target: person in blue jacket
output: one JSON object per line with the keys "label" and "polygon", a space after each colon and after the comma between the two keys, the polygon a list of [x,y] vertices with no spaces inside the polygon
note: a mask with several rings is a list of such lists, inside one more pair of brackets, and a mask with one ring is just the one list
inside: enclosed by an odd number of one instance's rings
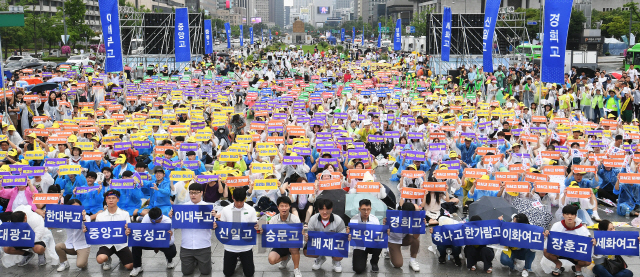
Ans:
{"label": "person in blue jacket", "polygon": [[[109,161],[105,160],[104,155],[102,159],[98,161],[94,160],[88,161],[80,161],[80,165],[88,172],[101,172],[102,168],[107,167],[111,167],[112,165]],[[84,203],[84,201],[81,202]]]}
{"label": "person in blue jacket", "polygon": [[68,175],[59,176],[55,183],[55,184],[59,185],[62,191],[62,195],[63,195],[66,203],[73,196],[73,192],[76,187],[84,187],[87,183],[86,179],[83,175],[79,174],[70,174]]}
{"label": "person in blue jacket", "polygon": [[[186,152],[187,161],[196,161],[198,162],[197,166],[192,167],[188,168],[183,165],[182,168],[184,169],[191,170],[193,171],[195,175],[200,175],[201,173],[206,171],[206,169],[203,162],[198,159],[196,154],[195,151],[190,151]],[[155,170],[158,166],[157,165],[154,169],[155,172]]]}
{"label": "person in blue jacket", "polygon": [[[138,216],[138,213],[142,205],[141,198],[142,200],[144,196],[139,186],[136,186],[132,189],[115,189],[113,190],[119,191],[121,195],[120,199],[118,203],[118,207],[126,211],[134,218]],[[133,179],[133,172],[128,170],[127,170],[122,174],[122,178],[113,178],[116,179]],[[111,186],[106,191],[113,189]]]}
{"label": "person in blue jacket", "polygon": [[77,199],[81,201],[86,212],[94,221],[98,214],[103,211],[104,207],[103,205],[104,197],[102,193],[101,194],[102,185],[95,183],[97,177],[97,173],[92,171],[88,171],[86,177],[87,187],[98,185],[99,188],[86,193],[80,194],[75,193],[78,187],[74,188],[73,195],[72,199]]}
{"label": "person in blue jacket", "polygon": [[464,143],[461,143],[457,142],[456,145],[459,150],[460,150],[461,156],[461,160],[467,164],[472,164],[473,161],[472,158],[478,146],[478,144],[473,142],[473,138],[467,137],[465,137]]}
{"label": "person in blue jacket", "polygon": [[600,180],[597,195],[600,198],[606,198],[610,200],[614,203],[616,203],[618,199],[618,195],[614,193],[614,187],[618,180],[618,176],[622,169],[618,168],[606,167],[601,164],[598,168],[597,174]]}
{"label": "person in blue jacket", "polygon": [[143,209],[140,215],[144,216],[148,213],[150,209],[157,207],[162,210],[163,215],[169,216],[169,212],[170,212],[172,208],[171,199],[171,182],[168,177],[165,173],[162,167],[156,166],[154,169],[154,174],[150,181],[143,181],[143,187],[151,189],[152,193],[148,203]]}
{"label": "person in blue jacket", "polygon": [[117,164],[117,166],[113,168],[113,179],[119,179],[122,177],[123,173],[127,171],[131,171],[131,172],[135,171],[135,167],[131,164],[127,162],[126,155],[124,154],[120,154],[118,158],[116,159],[115,164]]}

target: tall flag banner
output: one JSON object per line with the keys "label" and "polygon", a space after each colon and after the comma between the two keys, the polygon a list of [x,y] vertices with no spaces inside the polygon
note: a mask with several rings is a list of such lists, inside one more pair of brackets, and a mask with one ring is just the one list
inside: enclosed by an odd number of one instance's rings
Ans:
{"label": "tall flag banner", "polygon": [[271,31],[269,28],[269,39],[271,42],[272,38]]}
{"label": "tall flag banner", "polygon": [[451,29],[452,20],[451,7],[445,7],[444,9],[442,25],[442,30],[441,53],[441,60],[449,62],[450,55]]}
{"label": "tall flag banner", "polygon": [[377,47],[380,48],[381,46],[381,22],[379,22],[378,25],[378,36]]}
{"label": "tall flag banner", "polygon": [[345,38],[345,30],[343,27],[341,30],[341,41],[344,42]]}
{"label": "tall flag banner", "polygon": [[400,51],[402,47],[401,40],[401,19],[397,19],[397,20],[394,32],[394,51]]}
{"label": "tall flag banner", "polygon": [[227,48],[230,49],[231,47],[231,31],[229,22],[224,24],[226,36],[227,42]]}
{"label": "tall flag banner", "polygon": [[264,42],[264,31],[265,30],[261,29],[261,42]]}
{"label": "tall flag banner", "polygon": [[352,27],[352,43],[356,44],[355,43],[355,27]]}
{"label": "tall flag banner", "polygon": [[253,39],[253,27],[250,27],[249,32],[250,30],[250,43],[252,46],[254,42]]}
{"label": "tall flag banner", "polygon": [[213,52],[213,48],[211,36],[212,32],[211,24],[211,20],[209,19],[208,19],[204,21],[204,25],[205,29],[204,28],[205,42],[205,54],[212,54]]}
{"label": "tall flag banner", "polygon": [[361,45],[364,46],[365,39],[365,35],[364,26],[363,24],[362,35]]}
{"label": "tall flag banner", "polygon": [[105,68],[106,72],[118,72],[123,71],[123,66],[122,47],[121,40],[118,7],[118,0],[99,0],[99,7],[101,19],[101,23],[103,31],[103,35],[106,53],[105,64]]}
{"label": "tall flag banner", "polygon": [[485,7],[485,14],[483,30],[483,72],[493,72],[492,52],[493,46],[493,40],[495,27],[499,9],[500,8],[501,0],[487,0]]}
{"label": "tall flag banner", "polygon": [[239,26],[240,30],[240,45],[241,47],[244,46],[243,39],[244,38],[243,33],[244,35],[243,30],[243,25],[241,25]]}
{"label": "tall flag banner", "polygon": [[175,62],[189,62],[191,59],[190,42],[189,33],[188,8],[184,7],[175,9],[175,32],[174,36],[175,58]]}
{"label": "tall flag banner", "polygon": [[541,73],[541,82],[563,83],[564,79],[564,73],[565,53],[568,31],[572,8],[573,0],[552,0],[554,1],[545,0],[544,19],[544,41],[542,50]]}

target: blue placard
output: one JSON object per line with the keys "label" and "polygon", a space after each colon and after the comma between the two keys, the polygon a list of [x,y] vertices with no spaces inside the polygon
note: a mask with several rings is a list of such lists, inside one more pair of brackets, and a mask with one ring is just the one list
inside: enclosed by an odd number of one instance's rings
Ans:
{"label": "blue placard", "polygon": [[15,247],[34,247],[35,233],[31,228],[26,222],[3,222],[0,226],[0,246]]}
{"label": "blue placard", "polygon": [[213,209],[213,205],[174,205],[173,208],[174,214],[172,220],[173,228],[178,229],[213,229],[213,216],[210,214]]}
{"label": "blue placard", "polygon": [[569,25],[572,9],[573,0],[555,0],[551,1],[545,1],[544,18],[544,35],[542,50],[541,72],[544,72],[541,76],[541,82],[560,83],[564,83],[564,77],[565,53]]}
{"label": "blue placard", "polygon": [[297,224],[268,224],[262,225],[262,247],[269,248],[299,248],[303,247],[303,223]]}
{"label": "blue placard", "polygon": [[196,161],[186,160],[182,162],[182,166],[187,169],[192,170],[198,169],[200,165],[200,161],[194,160]]}
{"label": "blue placard", "polygon": [[47,206],[45,220],[45,227],[50,228],[77,229],[82,229],[82,223],[83,219],[82,216],[83,206],[71,205],[58,205],[48,204]]}
{"label": "blue placard", "polygon": [[451,20],[452,22],[451,7],[444,7],[443,16],[442,27],[441,50],[441,60],[449,62],[450,51],[451,33]]}
{"label": "blue placard", "polygon": [[256,237],[257,237],[255,228],[256,222],[249,223],[239,222],[228,222],[216,221],[217,225],[215,232],[216,237],[222,244],[229,245],[256,245]]}
{"label": "blue placard", "polygon": [[434,244],[438,245],[442,245],[465,246],[465,240],[462,229],[463,229],[463,224],[450,224],[452,225],[434,226],[433,231],[431,236]]}
{"label": "blue placard", "polygon": [[494,32],[501,0],[486,0],[485,5],[485,14],[483,28],[483,72],[493,72],[493,65],[492,58],[493,44]]}
{"label": "blue placard", "polygon": [[388,247],[388,238],[387,231],[388,227],[384,225],[365,224],[351,223],[349,225],[351,237],[350,244],[352,246],[358,247],[375,248],[384,248]]}
{"label": "blue placard", "polygon": [[253,27],[251,27],[249,28],[250,38],[250,44],[253,45],[254,43],[253,31]]}
{"label": "blue placard", "polygon": [[577,235],[560,232],[550,231],[547,240],[547,251],[548,253],[562,257],[568,257],[583,261],[591,261],[591,258],[593,245],[591,237]]}
{"label": "blue placard", "polygon": [[127,236],[125,236],[125,227],[126,221],[107,221],[105,222],[85,222],[85,226],[87,230],[85,233],[85,237],[87,244],[92,245],[99,245],[120,244],[127,243]]}
{"label": "blue placard", "polygon": [[327,232],[309,231],[308,233],[307,252],[309,255],[313,255],[335,257],[348,257],[349,243],[348,238],[348,234],[344,233]]}
{"label": "blue placard", "polygon": [[496,244],[500,243],[501,235],[501,220],[482,220],[480,221],[473,221],[465,223],[463,228],[463,232],[465,235],[465,245],[483,245]]}
{"label": "blue placard", "polygon": [[175,31],[174,36],[175,58],[175,62],[189,62],[191,59],[191,51],[190,46],[188,8],[184,7],[185,8],[175,8]]}
{"label": "blue placard", "polygon": [[167,223],[129,223],[127,226],[131,231],[128,237],[128,246],[132,248],[134,246],[156,248],[170,248],[171,235],[167,232],[171,230],[171,224]]}
{"label": "blue placard", "polygon": [[118,0],[99,0],[99,7],[100,17],[105,48],[105,72],[118,72],[123,71],[123,62],[119,19],[118,6]]}
{"label": "blue placard", "polygon": [[638,232],[630,231],[594,231],[594,237],[597,243],[594,249],[594,255],[615,255],[636,256],[640,256],[638,245]]}
{"label": "blue placard", "polygon": [[504,246],[540,250],[544,250],[544,228],[535,225],[519,223],[506,222],[502,222],[500,244]]}
{"label": "blue placard", "polygon": [[425,211],[410,211],[388,210],[386,214],[386,221],[389,226],[390,231],[395,233],[412,234],[425,234],[426,230],[424,219],[425,219]]}
{"label": "blue placard", "polygon": [[205,50],[205,54],[212,54],[213,50],[212,37],[211,38],[212,33],[211,20],[209,19],[205,19],[204,22],[204,28]]}

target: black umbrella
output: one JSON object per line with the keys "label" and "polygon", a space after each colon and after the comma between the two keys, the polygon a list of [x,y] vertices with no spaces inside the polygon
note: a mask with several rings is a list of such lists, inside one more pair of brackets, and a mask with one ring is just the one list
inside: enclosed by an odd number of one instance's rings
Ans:
{"label": "black umbrella", "polygon": [[29,91],[34,92],[40,92],[49,90],[53,90],[59,87],[57,83],[49,82],[45,82],[36,85]]}
{"label": "black umbrella", "polygon": [[479,200],[469,205],[469,217],[476,215],[480,216],[484,220],[491,220],[498,219],[501,215],[505,219],[510,219],[512,215],[517,213],[517,210],[502,197],[498,197],[484,196]]}
{"label": "black umbrella", "polygon": [[215,55],[220,56],[229,56],[229,54],[224,52],[219,52]]}
{"label": "black umbrella", "polygon": [[[332,190],[324,190],[316,199],[330,199],[333,203],[333,208],[332,213],[340,216],[345,222],[349,222],[350,218],[346,215],[345,211],[346,201],[346,196],[347,192],[342,189],[336,189]],[[317,207],[314,207],[314,209],[317,213]]]}

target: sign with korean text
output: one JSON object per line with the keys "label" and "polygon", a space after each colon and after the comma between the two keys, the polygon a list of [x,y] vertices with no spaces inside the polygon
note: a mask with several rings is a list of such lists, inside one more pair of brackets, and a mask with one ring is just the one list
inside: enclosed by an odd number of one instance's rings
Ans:
{"label": "sign with korean text", "polygon": [[303,223],[298,223],[296,224],[266,224],[262,225],[262,237],[261,246],[267,248],[302,248],[304,239],[303,232]]}
{"label": "sign with korean text", "polygon": [[309,231],[308,233],[307,252],[309,255],[313,255],[333,257],[348,257],[349,245],[348,234],[344,233],[327,232]]}
{"label": "sign with korean text", "polygon": [[354,224],[349,224],[350,232],[351,236],[350,245],[355,247],[378,248],[384,248],[388,247],[388,236],[386,231],[388,227],[386,225],[364,224]]}
{"label": "sign with korean text", "polygon": [[638,237],[638,232],[634,231],[594,231],[594,237],[596,241],[596,244],[594,248],[594,255],[616,255],[635,256],[639,256]]}
{"label": "sign with korean text", "polygon": [[175,229],[212,229],[214,220],[211,212],[213,209],[213,205],[173,205],[174,214],[172,220],[172,227]]}
{"label": "sign with korean text", "polygon": [[[587,236],[582,236],[560,232],[550,231],[547,240],[546,248],[548,253],[564,257],[569,257],[583,261],[591,261],[592,249],[593,247],[592,238]],[[636,238],[637,240],[637,233]]]}
{"label": "sign with korean text", "polygon": [[82,229],[82,223],[83,219],[82,216],[83,206],[69,205],[47,205],[47,208],[45,218],[45,227],[50,228],[77,229]]}
{"label": "sign with korean text", "polygon": [[127,236],[125,236],[125,221],[107,221],[103,222],[85,222],[85,226],[87,230],[85,233],[85,237],[87,244],[92,245],[99,245],[120,244],[127,243]]}
{"label": "sign with korean text", "polygon": [[217,225],[215,232],[216,237],[220,243],[227,245],[256,245],[256,239],[257,237],[255,227],[256,223],[234,222],[230,222],[216,221]]}
{"label": "sign with korean text", "polygon": [[26,222],[3,222],[0,226],[0,246],[5,247],[34,247],[35,233],[31,228]]}
{"label": "sign with korean text", "polygon": [[395,233],[410,234],[425,234],[425,211],[412,211],[392,210],[388,210],[386,214],[386,222],[390,230]]}
{"label": "sign with korean text", "polygon": [[162,248],[170,248],[171,234],[168,233],[171,229],[171,224],[167,223],[128,223],[127,226],[131,231],[128,237],[128,247],[139,247]]}

